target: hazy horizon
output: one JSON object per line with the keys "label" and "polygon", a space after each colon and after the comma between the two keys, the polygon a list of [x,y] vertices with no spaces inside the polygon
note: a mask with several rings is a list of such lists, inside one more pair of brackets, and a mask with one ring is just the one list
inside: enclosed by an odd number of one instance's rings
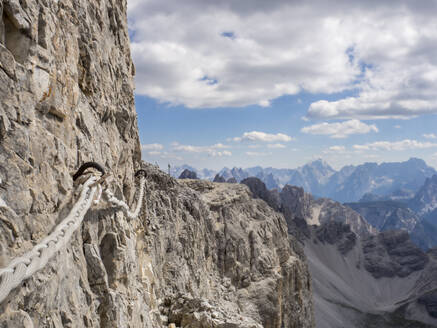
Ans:
{"label": "hazy horizon", "polygon": [[[268,168],[279,169],[297,169],[308,164],[321,160],[327,164],[332,168],[337,171],[341,170],[343,167],[348,166],[353,164],[348,164],[340,166],[341,167],[336,167],[332,165],[327,161],[321,158],[318,158],[307,162],[302,165],[291,167],[284,167],[264,166],[258,165],[248,166],[242,167],[244,166],[238,166],[234,165],[228,166],[224,166],[217,169],[212,168],[208,167],[199,167],[192,165],[188,163],[184,163],[180,165],[171,165],[171,168],[186,166],[191,167],[199,171],[205,169],[213,171],[219,171],[225,168],[232,169],[234,168],[249,169],[256,167],[260,167],[264,169]],[[355,166],[362,165],[368,163],[375,163],[379,165],[386,163],[396,163],[405,162],[411,159],[416,159],[423,160],[427,166],[431,167],[437,170],[437,167],[431,165],[424,160],[420,158],[415,157],[411,157],[403,161],[383,161],[379,162],[375,161],[370,161],[364,162],[354,165]],[[158,165],[163,171],[167,172],[169,163],[163,165]],[[153,161],[152,164],[156,164]]]}

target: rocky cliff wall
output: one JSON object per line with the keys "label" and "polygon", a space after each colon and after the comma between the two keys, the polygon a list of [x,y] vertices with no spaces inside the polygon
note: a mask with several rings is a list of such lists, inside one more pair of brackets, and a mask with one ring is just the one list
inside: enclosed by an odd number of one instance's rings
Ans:
{"label": "rocky cliff wall", "polygon": [[[69,0],[55,1],[5,0],[0,3],[0,198],[0,248],[3,267],[10,259],[31,249],[33,245],[45,237],[66,214],[70,205],[72,185],[71,173],[84,161],[94,160],[109,168],[115,179],[114,186],[119,196],[122,191],[129,200],[133,195],[131,188],[135,166],[139,167],[140,151],[133,94],[133,66],[130,54],[126,18],[126,1],[87,1]],[[18,321],[27,327],[32,322],[35,327],[94,326],[98,319],[93,313],[104,307],[96,303],[87,275],[85,253],[94,251],[95,245],[88,246],[79,233],[75,233],[70,246],[63,250],[45,269],[26,281],[21,288],[16,289],[0,307],[0,322],[14,321],[9,326],[19,326]],[[115,220],[113,215],[101,220],[105,226]],[[127,303],[126,297],[113,294],[114,300],[121,298]],[[113,226],[108,231],[116,231],[119,227]],[[121,217],[119,225],[127,224]]]}
{"label": "rocky cliff wall", "polygon": [[[254,200],[246,187],[237,185],[218,185],[199,182],[178,182],[153,167],[144,165],[148,173],[146,197],[139,220],[130,221],[103,202],[90,210],[69,244],[43,269],[21,284],[0,305],[0,327],[161,327],[173,323],[179,327],[313,327],[310,280],[305,262],[291,249],[284,218],[261,200]],[[135,189],[133,174],[140,165],[140,149],[133,95],[133,65],[130,57],[125,1],[105,0],[60,0],[54,1],[4,0],[0,5],[0,267],[31,248],[53,230],[71,208],[73,185],[71,175],[81,163],[91,160],[101,163],[111,172],[114,179],[111,186],[117,196],[132,204]]]}
{"label": "rocky cliff wall", "polygon": [[140,279],[150,298],[149,304],[154,304],[152,310],[160,315],[164,323],[174,323],[179,327],[263,327],[313,327],[313,317],[310,279],[306,263],[290,246],[285,218],[259,199],[254,199],[247,186],[236,184],[213,183],[200,180],[174,180],[153,166],[146,166],[149,178],[146,205],[146,220],[137,227]]}

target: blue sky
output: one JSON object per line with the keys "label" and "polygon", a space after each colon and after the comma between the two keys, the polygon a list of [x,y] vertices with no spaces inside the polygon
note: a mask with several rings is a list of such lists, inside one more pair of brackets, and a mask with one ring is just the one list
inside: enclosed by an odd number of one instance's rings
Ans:
{"label": "blue sky", "polygon": [[437,167],[437,99],[436,24],[431,13],[436,12],[434,7],[411,7],[410,3],[400,1],[396,11],[379,1],[368,8],[360,2],[348,1],[327,9],[322,1],[309,1],[309,5],[291,1],[274,1],[267,9],[264,2],[242,2],[238,7],[233,3],[189,0],[185,2],[129,1],[129,23],[133,57],[136,68],[136,103],[143,159],[162,166],[188,164],[200,168],[267,166],[292,168],[321,157],[335,167],[366,162],[399,161],[414,157],[422,158],[430,165]]}

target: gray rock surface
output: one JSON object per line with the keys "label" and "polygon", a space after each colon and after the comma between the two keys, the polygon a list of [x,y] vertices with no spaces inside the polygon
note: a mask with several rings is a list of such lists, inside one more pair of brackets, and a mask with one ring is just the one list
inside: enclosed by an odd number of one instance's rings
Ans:
{"label": "gray rock surface", "polygon": [[257,198],[262,199],[271,207],[275,210],[279,211],[281,207],[281,203],[278,194],[273,193],[267,189],[266,185],[259,179],[254,177],[250,177],[241,181],[241,184],[247,185],[252,193],[253,197]]}
{"label": "gray rock surface", "polygon": [[410,233],[411,240],[419,247],[424,250],[431,248],[437,245],[437,227],[433,225],[408,208],[406,204],[402,202],[389,200],[381,200],[379,201],[370,201],[354,203],[346,203],[345,205],[352,208],[359,213],[375,228],[380,231],[400,230],[404,230]]}
{"label": "gray rock surface", "polygon": [[180,174],[179,179],[198,179],[197,174],[193,171],[188,170],[190,169],[186,169]]}
{"label": "gray rock surface", "polygon": [[213,182],[216,182],[221,183],[226,182],[226,179],[219,174],[216,174],[213,180]]}
{"label": "gray rock surface", "polygon": [[[282,208],[289,227],[293,225],[293,222],[305,221],[307,225],[321,225],[328,222],[335,221],[350,225],[350,230],[359,235],[365,237],[374,234],[377,230],[370,225],[362,216],[350,208],[330,199],[324,198],[314,199],[311,194],[305,193],[303,189],[295,186],[285,185],[280,194]],[[298,225],[305,230],[300,230],[308,237],[308,231],[303,224]]]}
{"label": "gray rock surface", "polygon": [[339,243],[322,243],[316,238],[314,229],[321,229],[313,226],[312,231],[313,237],[305,241],[305,249],[313,282],[316,328],[334,328],[343,327],[366,328],[386,328],[437,327],[437,319],[433,316],[435,307],[435,299],[433,295],[436,285],[437,262],[431,258],[422,269],[413,271],[407,276],[399,276],[393,268],[397,266],[390,263],[390,257],[387,253],[385,245],[381,248],[383,252],[379,261],[388,264],[393,276],[376,277],[363,266],[364,255],[362,242],[361,238],[357,236],[354,246],[345,253],[340,252],[338,248]]}
{"label": "gray rock surface", "polygon": [[[316,327],[321,328],[355,327],[360,328],[376,327],[380,328],[397,327],[436,327],[437,322],[435,318],[436,300],[434,293],[437,286],[437,252],[434,248],[426,254],[411,242],[408,231],[390,231],[378,233],[364,229],[363,218],[349,208],[327,199],[314,200],[310,195],[305,194],[301,188],[285,186],[281,194],[281,205],[288,223],[290,234],[300,233],[299,238],[304,244],[304,251],[308,261],[313,283]],[[304,224],[298,226],[299,216]]]}
{"label": "gray rock surface", "polygon": [[[125,1],[54,1],[4,0],[0,5],[0,200],[0,232],[1,266],[30,249],[51,232],[66,215],[72,204],[73,183],[71,175],[84,161],[95,161],[101,163],[111,172],[113,179],[112,187],[117,196],[132,202],[135,187],[133,174],[140,165],[140,147],[133,93],[133,78],[134,68],[130,55]],[[148,306],[134,279],[136,270],[134,229],[122,215],[96,207],[86,216],[84,225],[73,236],[70,244],[60,252],[46,267],[16,288],[0,306],[0,327],[6,321],[10,327],[96,327],[104,324],[115,327],[139,326],[140,315],[147,312]],[[112,233],[117,237],[112,253],[104,254]],[[93,226],[92,233],[86,226]],[[112,255],[116,265],[111,264]]]}
{"label": "gray rock surface", "polygon": [[424,184],[418,191],[415,195],[413,199],[409,202],[409,206],[421,216],[425,215],[431,212],[437,208],[437,175],[433,175],[432,177],[426,179]]}
{"label": "gray rock surface", "polygon": [[409,232],[413,231],[416,225],[421,219],[410,209],[404,203],[388,200],[385,201],[372,201],[352,203],[346,203],[345,205],[351,208],[362,215],[369,223],[379,231],[398,230],[405,230]]}
{"label": "gray rock surface", "polygon": [[[148,182],[147,223],[144,227],[144,248],[154,273],[147,284],[157,299],[156,303],[162,302],[158,308],[161,315],[168,318],[168,323],[174,323],[178,326],[190,321],[193,327],[221,327],[220,317],[235,323],[234,327],[250,327],[260,325],[264,327],[292,327],[296,326],[309,327],[313,326],[310,282],[305,262],[292,249],[287,234],[286,222],[281,214],[276,212],[260,199],[254,199],[246,185],[214,183],[202,180],[173,180],[156,168],[149,166],[147,172],[152,182]],[[204,304],[200,308],[195,304]],[[186,314],[184,309],[190,309]],[[211,314],[217,312],[215,317]]]}
{"label": "gray rock surface", "polygon": [[323,243],[327,243],[332,245],[336,244],[338,249],[341,254],[346,254],[355,246],[357,237],[356,237],[355,233],[351,232],[350,226],[341,222],[334,221],[330,221],[318,227],[315,227],[315,235],[318,241]]}
{"label": "gray rock surface", "polygon": [[[366,195],[371,195],[372,200],[388,199],[395,200],[406,200],[414,195],[427,179],[437,173],[435,169],[427,165],[423,160],[411,157],[408,161],[383,163],[366,163],[356,166],[351,165],[345,166],[337,172],[322,160],[316,160],[294,169],[278,169],[270,167],[264,168],[258,166],[244,169],[235,167],[231,169],[225,167],[218,173],[227,179],[234,176],[238,182],[248,177],[257,177],[265,183],[268,189],[281,189],[287,184],[304,188],[305,191],[319,197],[325,197],[341,202],[356,202]],[[216,172],[209,172],[205,173],[198,171],[198,177],[212,180]],[[190,168],[185,165],[174,171],[173,176],[184,168]]]}
{"label": "gray rock surface", "polygon": [[428,312],[432,317],[437,318],[437,292],[435,291],[426,294],[420,297],[418,301],[419,303],[424,304]]}
{"label": "gray rock surface", "polygon": [[389,231],[381,233],[375,236],[371,236],[363,241],[364,263],[365,268],[376,278],[385,277],[395,277],[393,276],[406,277],[415,271],[422,270],[428,262],[428,256],[410,241],[409,232],[398,230],[396,231]]}
{"label": "gray rock surface", "polygon": [[291,249],[284,217],[270,208],[264,201],[253,199],[247,187],[239,185],[205,183],[198,180],[174,180],[154,166],[141,163],[133,90],[134,67],[130,55],[125,1],[100,1],[70,0],[54,1],[6,0],[0,3],[0,207],[0,267],[30,249],[50,233],[67,214],[73,203],[71,174],[85,161],[95,161],[105,166],[112,175],[111,187],[117,197],[134,204],[135,184],[133,174],[142,164],[148,174],[145,200],[140,218],[130,221],[103,201],[91,209],[69,243],[40,271],[14,289],[0,306],[0,327],[176,327],[314,327],[310,284],[306,262]]}

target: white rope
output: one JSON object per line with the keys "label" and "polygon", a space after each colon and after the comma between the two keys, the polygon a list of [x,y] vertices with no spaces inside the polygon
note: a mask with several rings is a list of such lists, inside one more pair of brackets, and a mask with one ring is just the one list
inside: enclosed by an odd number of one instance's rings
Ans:
{"label": "white rope", "polygon": [[90,186],[97,181],[97,177],[91,176],[84,184],[79,198],[77,202],[73,207],[69,214],[57,227],[50,235],[45,238],[30,251],[22,256],[15,259],[6,267],[0,269],[0,303],[5,299],[12,289],[16,287],[24,280],[30,277],[31,275],[45,267],[47,263],[69,240],[74,232],[80,225],[86,213],[91,206],[95,194],[99,186]]}
{"label": "white rope", "polygon": [[[22,281],[30,277],[36,272],[45,267],[48,262],[70,239],[72,235],[78,228],[81,224],[86,213],[93,203],[98,204],[102,195],[103,189],[100,183],[104,178],[99,180],[92,174],[83,184],[79,185],[80,196],[77,202],[73,207],[67,217],[57,226],[55,230],[38,244],[29,252],[20,257],[15,258],[6,268],[0,268],[0,303],[5,299],[12,289],[20,285]],[[110,190],[106,189],[104,191],[105,195],[110,203],[123,209],[129,219],[134,219],[139,215],[141,208],[144,193],[145,181],[145,177],[141,177],[139,194],[135,210],[131,212],[128,205],[123,201],[116,198]]]}
{"label": "white rope", "polygon": [[141,208],[144,192],[145,183],[146,179],[142,176],[140,179],[140,185],[139,194],[135,210],[131,212],[129,207],[124,201],[120,200],[114,196],[114,195],[109,189],[105,189],[104,193],[108,201],[109,202],[116,206],[121,208],[125,213],[129,219],[134,219],[139,215]]}

